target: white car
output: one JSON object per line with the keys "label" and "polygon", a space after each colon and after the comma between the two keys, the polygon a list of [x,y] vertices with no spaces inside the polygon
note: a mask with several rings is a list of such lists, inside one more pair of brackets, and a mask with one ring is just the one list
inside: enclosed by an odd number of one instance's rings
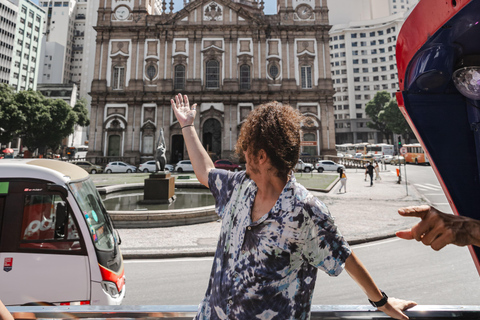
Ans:
{"label": "white car", "polygon": [[363,157],[361,156],[365,156],[361,153],[357,153],[353,156],[355,157],[353,158],[360,159]]}
{"label": "white car", "polygon": [[132,165],[120,161],[117,161],[113,162],[109,162],[105,168],[105,172],[108,173],[129,173],[136,172],[136,167]]}
{"label": "white car", "polygon": [[319,160],[315,165],[315,169],[320,173],[324,172],[325,171],[334,171],[339,172],[340,169],[345,169],[344,165],[338,164],[330,160]]}
{"label": "white car", "polygon": [[180,172],[190,171],[194,171],[190,160],[182,160],[178,162],[175,167],[175,171]]}
{"label": "white car", "polygon": [[[156,162],[155,160],[151,160],[149,161],[148,161],[139,165],[138,171],[147,173],[150,172],[156,172]],[[170,171],[170,172],[174,171],[174,169],[173,165],[167,164],[165,164],[165,171]]]}
{"label": "white car", "polygon": [[388,164],[391,163],[391,162],[393,158],[393,156],[391,155],[384,155],[382,159],[382,161],[383,161]]}

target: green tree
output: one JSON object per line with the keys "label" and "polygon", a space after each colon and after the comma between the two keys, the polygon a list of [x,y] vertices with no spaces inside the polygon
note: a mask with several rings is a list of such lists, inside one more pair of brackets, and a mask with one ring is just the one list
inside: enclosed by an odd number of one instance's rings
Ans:
{"label": "green tree", "polygon": [[89,115],[87,107],[88,102],[85,98],[81,98],[76,101],[75,107],[74,105],[73,111],[77,114],[78,120],[76,124],[80,126],[85,127],[89,125],[90,124]]}
{"label": "green tree", "polygon": [[40,154],[44,154],[47,148],[55,150],[60,146],[63,139],[74,132],[74,127],[78,120],[77,113],[64,101],[60,99],[53,99],[45,98],[40,92],[28,90],[19,92],[16,96],[15,99],[20,109],[25,116],[26,120],[21,132],[23,140],[23,144],[31,151],[38,149]]}
{"label": "green tree", "polygon": [[15,98],[16,94],[12,87],[6,84],[0,84],[0,128],[4,129],[0,131],[0,144],[5,145],[12,141],[16,137],[17,137],[26,119],[16,103]]}
{"label": "green tree", "polygon": [[414,137],[414,134],[408,123],[405,119],[399,108],[396,99],[391,99],[383,111],[381,115],[380,120],[386,124],[387,129],[396,134],[402,135],[404,139],[408,140],[412,137]]}
{"label": "green tree", "polygon": [[372,122],[368,122],[367,125],[369,128],[377,130],[382,133],[386,137],[389,142],[392,135],[392,131],[387,128],[386,123],[382,119],[385,107],[390,102],[391,98],[389,93],[385,91],[381,91],[376,93],[373,99],[368,102],[365,109],[367,116],[369,116]]}

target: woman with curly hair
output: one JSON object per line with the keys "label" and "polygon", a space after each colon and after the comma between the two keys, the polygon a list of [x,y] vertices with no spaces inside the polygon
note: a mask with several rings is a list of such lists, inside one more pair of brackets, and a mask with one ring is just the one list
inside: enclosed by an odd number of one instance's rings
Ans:
{"label": "woman with curly hair", "polygon": [[251,112],[242,127],[235,151],[246,158],[246,171],[234,172],[217,169],[203,147],[194,128],[194,121],[196,114],[196,103],[190,107],[188,98],[179,94],[170,102],[180,125],[193,167],[199,181],[210,189],[216,201],[216,212],[222,220],[222,226],[206,295],[199,307],[196,319],[310,319],[310,309],[317,269],[336,277],[344,268],[363,290],[373,305],[390,316],[399,319],[409,319],[402,311],[414,306],[414,302],[390,298],[376,286],[368,272],[353,252],[338,230],[326,206],[296,181],[293,170],[299,158],[302,116],[298,111],[289,106],[274,102],[261,105]]}

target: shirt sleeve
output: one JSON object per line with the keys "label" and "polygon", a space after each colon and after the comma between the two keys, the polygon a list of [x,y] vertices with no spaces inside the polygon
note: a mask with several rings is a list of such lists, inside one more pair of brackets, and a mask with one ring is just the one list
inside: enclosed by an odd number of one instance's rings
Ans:
{"label": "shirt sleeve", "polygon": [[322,270],[330,276],[337,276],[343,271],[346,260],[351,253],[351,249],[337,228],[326,206],[321,201],[314,197],[311,197],[304,207],[305,221],[305,228],[304,232],[305,236],[304,256],[310,264]]}
{"label": "shirt sleeve", "polygon": [[242,171],[235,173],[226,170],[220,169],[212,169],[209,174],[208,178],[208,182],[209,188],[211,192],[214,197],[216,205],[215,206],[216,213],[222,218],[224,214],[224,209],[226,205],[230,199],[235,188],[242,179],[242,176],[244,176],[244,172]]}

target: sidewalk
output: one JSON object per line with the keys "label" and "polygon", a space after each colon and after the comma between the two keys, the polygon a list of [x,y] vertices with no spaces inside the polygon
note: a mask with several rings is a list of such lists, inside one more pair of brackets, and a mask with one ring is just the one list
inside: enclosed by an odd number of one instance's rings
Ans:
{"label": "sidewalk", "polygon": [[[356,244],[394,236],[395,231],[413,226],[419,219],[413,218],[404,218],[398,215],[397,211],[399,207],[414,205],[426,204],[426,202],[412,186],[408,186],[408,197],[406,193],[405,183],[398,184],[394,167],[389,167],[391,171],[381,171],[382,180],[374,181],[374,185],[370,187],[369,177],[367,182],[364,181],[364,169],[347,169],[347,193],[337,193],[340,183],[336,183],[328,193],[313,191],[311,192],[327,205],[340,230],[350,244]],[[214,255],[221,225],[219,221],[201,224],[166,228],[118,229],[122,240],[120,248],[125,259],[184,257]]]}

